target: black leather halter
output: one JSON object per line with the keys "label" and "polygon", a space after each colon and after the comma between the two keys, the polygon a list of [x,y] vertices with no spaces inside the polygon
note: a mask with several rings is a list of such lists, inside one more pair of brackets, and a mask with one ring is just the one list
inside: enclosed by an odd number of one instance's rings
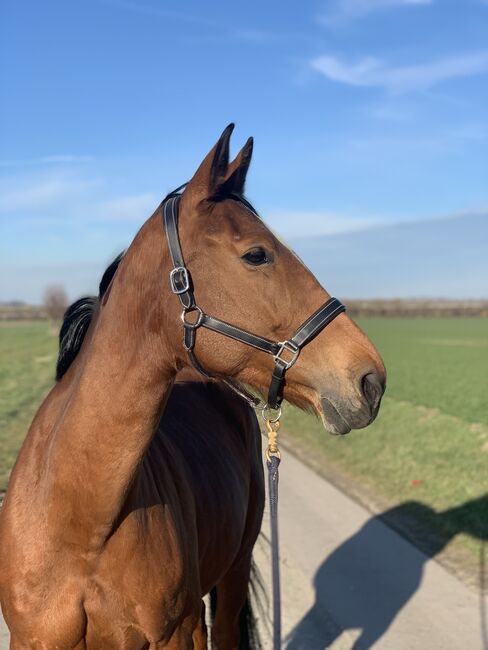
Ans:
{"label": "black leather halter", "polygon": [[[195,301],[191,276],[189,270],[185,265],[178,234],[178,215],[180,195],[171,196],[162,203],[163,220],[173,267],[170,273],[170,287],[172,292],[177,295],[183,308],[182,317],[184,332],[184,345],[195,368],[204,375],[210,376],[202,367],[195,356],[194,349],[198,327],[205,327],[240,342],[272,355],[275,363],[267,399],[267,406],[273,409],[278,409],[282,403],[286,371],[295,364],[303,347],[308,343],[341,313],[345,311],[345,307],[337,298],[331,298],[326,302],[302,324],[290,339],[280,342],[273,341],[242,329],[204,313]],[[187,313],[196,312],[196,320],[192,323],[186,319]]]}

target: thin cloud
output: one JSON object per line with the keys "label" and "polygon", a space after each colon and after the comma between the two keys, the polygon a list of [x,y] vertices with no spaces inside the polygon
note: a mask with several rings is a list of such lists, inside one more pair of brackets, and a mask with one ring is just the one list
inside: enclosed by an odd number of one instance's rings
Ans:
{"label": "thin cloud", "polygon": [[266,222],[275,230],[281,234],[286,238],[292,238],[303,237],[303,233],[307,232],[307,236],[332,235],[365,230],[385,223],[384,218],[367,216],[359,217],[353,217],[325,212],[299,211],[274,211],[265,215]]}
{"label": "thin cloud", "polygon": [[159,203],[161,197],[149,191],[136,193],[113,195],[108,194],[106,181],[102,177],[88,176],[77,171],[69,172],[58,170],[54,172],[38,171],[26,173],[22,170],[0,178],[0,217],[16,215],[17,223],[33,224],[51,226],[61,223],[83,225],[97,223],[126,222],[130,224],[141,224],[151,215]]}
{"label": "thin cloud", "polygon": [[175,11],[153,3],[145,3],[132,0],[104,0],[104,3],[118,9],[120,9],[152,17],[173,20],[185,23],[198,25],[206,27],[219,27],[216,23],[203,16],[187,12]]}
{"label": "thin cloud", "polygon": [[389,9],[400,8],[424,6],[431,5],[434,0],[336,0],[326,13],[322,14],[319,18],[319,22],[328,25],[345,22],[366,16],[370,14]]}
{"label": "thin cloud", "polygon": [[122,221],[142,223],[151,216],[160,201],[160,197],[150,193],[143,193],[141,194],[131,195],[108,200],[101,202],[94,208],[92,218],[98,219],[102,221]]}
{"label": "thin cloud", "polygon": [[372,87],[381,88],[393,94],[400,94],[426,90],[440,83],[454,79],[486,74],[488,70],[488,50],[464,54],[421,64],[402,66],[392,66],[380,59],[372,57],[364,57],[354,63],[347,63],[333,56],[328,55],[316,58],[310,62],[311,67],[331,81],[358,87]]}
{"label": "thin cloud", "polygon": [[61,154],[54,155],[50,155],[36,158],[15,160],[0,160],[0,168],[17,168],[48,165],[63,164],[74,164],[91,162],[95,160],[94,156],[83,155]]}
{"label": "thin cloud", "polygon": [[415,109],[410,106],[405,106],[403,100],[401,104],[387,103],[366,107],[366,114],[375,119],[395,123],[409,122],[415,114]]}
{"label": "thin cloud", "polygon": [[42,157],[39,159],[42,164],[73,163],[78,163],[91,162],[95,160],[93,156],[80,155],[60,154],[58,155],[54,155]]}
{"label": "thin cloud", "polygon": [[252,43],[257,45],[268,44],[287,39],[297,35],[280,34],[264,29],[249,27],[234,28],[235,26],[225,22],[212,20],[203,15],[186,11],[177,11],[166,8],[157,3],[143,2],[132,0],[103,0],[104,3],[116,9],[126,11],[153,18],[201,27],[218,32],[220,38],[224,37],[233,40]]}
{"label": "thin cloud", "polygon": [[341,153],[346,159],[365,164],[380,161],[399,161],[414,157],[420,157],[425,160],[443,158],[472,150],[473,146],[485,142],[488,136],[487,130],[483,125],[473,124],[452,124],[447,128],[437,129],[427,134],[404,133],[367,135],[363,137],[355,137],[344,140],[341,146]]}
{"label": "thin cloud", "polygon": [[60,175],[58,176],[49,176],[42,178],[28,178],[14,179],[6,177],[0,181],[0,213],[8,214],[23,211],[36,212],[40,210],[56,208],[74,198],[84,194],[87,190],[96,188],[103,184],[100,179],[84,179]]}
{"label": "thin cloud", "polygon": [[249,28],[243,28],[230,31],[230,36],[236,40],[256,44],[273,44],[279,41],[289,40],[296,37],[296,34],[288,33],[290,34],[280,34],[272,32],[268,30]]}

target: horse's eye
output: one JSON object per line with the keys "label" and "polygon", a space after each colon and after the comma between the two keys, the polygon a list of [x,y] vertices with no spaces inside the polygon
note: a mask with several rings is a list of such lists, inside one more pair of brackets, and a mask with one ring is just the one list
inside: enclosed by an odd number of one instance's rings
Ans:
{"label": "horse's eye", "polygon": [[270,261],[266,252],[262,247],[257,247],[250,250],[241,257],[248,265],[257,266],[269,263]]}

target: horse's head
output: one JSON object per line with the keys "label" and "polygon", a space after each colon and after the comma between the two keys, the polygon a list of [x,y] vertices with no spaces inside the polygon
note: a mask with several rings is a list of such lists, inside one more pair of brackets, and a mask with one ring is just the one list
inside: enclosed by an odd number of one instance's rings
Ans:
{"label": "horse's head", "polygon": [[[229,164],[229,140],[233,125],[226,129],[217,143],[204,160],[182,194],[179,206],[179,234],[183,253],[192,278],[196,303],[205,313],[274,341],[286,341],[305,320],[330,297],[296,255],[272,233],[243,198],[244,184],[252,153],[252,139],[247,142],[234,161]],[[385,367],[375,347],[348,315],[342,313],[304,347],[298,359],[286,374],[285,398],[303,408],[311,408],[318,413],[329,432],[342,433],[368,425],[376,416],[385,385]],[[274,365],[272,357],[254,348],[199,326],[194,351],[199,363],[212,374],[233,378],[266,394]],[[182,347],[177,354],[179,366],[189,364],[186,352]]]}

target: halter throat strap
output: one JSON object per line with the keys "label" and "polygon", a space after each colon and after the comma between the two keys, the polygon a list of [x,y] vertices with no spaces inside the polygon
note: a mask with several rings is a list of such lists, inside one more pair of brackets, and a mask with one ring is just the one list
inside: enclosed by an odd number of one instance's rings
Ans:
{"label": "halter throat strap", "polygon": [[[273,341],[206,314],[196,303],[193,292],[193,285],[190,272],[185,264],[178,233],[178,211],[180,198],[179,194],[166,199],[162,205],[163,221],[173,266],[169,277],[171,291],[178,297],[183,308],[182,316],[184,335],[183,340],[184,346],[195,368],[206,377],[212,376],[200,365],[194,351],[197,329],[204,327],[271,355],[275,363],[268,394],[267,404],[270,408],[278,409],[282,402],[286,371],[295,364],[303,347],[308,343],[341,313],[345,311],[345,307],[337,298],[330,298],[299,327],[290,339],[280,342]],[[238,392],[249,401],[249,396]],[[194,313],[190,321],[187,315]],[[234,390],[236,386],[229,384]]]}

